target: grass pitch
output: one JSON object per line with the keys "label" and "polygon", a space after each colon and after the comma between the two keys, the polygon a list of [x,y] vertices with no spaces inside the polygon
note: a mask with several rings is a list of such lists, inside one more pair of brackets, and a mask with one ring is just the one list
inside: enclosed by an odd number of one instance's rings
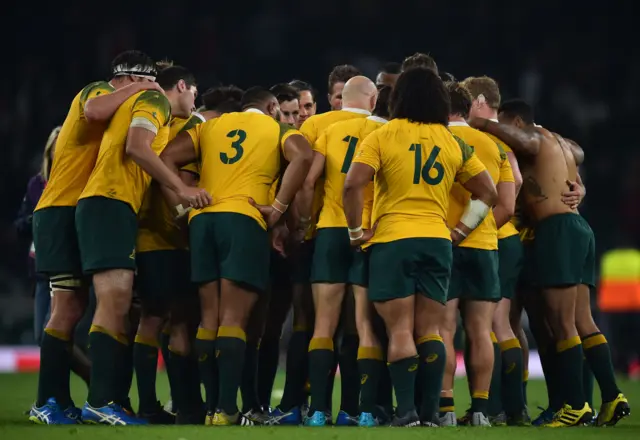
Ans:
{"label": "grass pitch", "polygon": [[[60,439],[121,440],[158,440],[162,439],[181,440],[211,439],[250,440],[278,440],[303,438],[307,440],[331,440],[348,439],[352,440],[459,439],[527,440],[556,438],[564,440],[615,439],[630,439],[640,440],[640,416],[633,414],[633,405],[640,405],[640,382],[621,381],[620,385],[632,405],[632,415],[614,428],[573,428],[565,429],[533,428],[477,428],[407,429],[376,428],[372,429],[327,427],[323,428],[282,427],[219,428],[200,426],[125,427],[89,426],[65,427],[32,425],[23,413],[30,407],[36,394],[37,374],[0,374],[0,440]],[[546,394],[543,381],[530,381],[528,388],[529,409],[532,416],[538,415],[537,407],[546,405]],[[460,379],[456,383],[456,407],[459,415],[469,406],[469,400],[466,382]],[[86,389],[79,379],[72,377],[73,395],[77,405],[81,406],[86,397]],[[158,397],[164,401],[168,399],[169,393],[166,375],[158,374]],[[280,373],[276,380],[273,402],[278,403],[285,377]],[[334,395],[334,413],[339,407],[339,381],[337,380]],[[599,406],[599,392],[595,391],[595,405]],[[132,392],[135,408],[137,398],[136,393]]]}

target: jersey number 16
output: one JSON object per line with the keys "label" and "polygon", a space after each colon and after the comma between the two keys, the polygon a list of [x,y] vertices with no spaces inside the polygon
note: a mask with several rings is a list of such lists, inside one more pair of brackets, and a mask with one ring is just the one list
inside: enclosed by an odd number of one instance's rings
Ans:
{"label": "jersey number 16", "polygon": [[[430,185],[436,185],[440,183],[444,176],[444,168],[442,164],[436,161],[441,150],[438,146],[434,146],[423,167],[422,162],[422,144],[411,144],[409,151],[413,151],[415,155],[415,164],[414,169],[413,184],[419,184],[421,176],[423,181]],[[435,170],[435,176],[432,175],[431,170]]]}

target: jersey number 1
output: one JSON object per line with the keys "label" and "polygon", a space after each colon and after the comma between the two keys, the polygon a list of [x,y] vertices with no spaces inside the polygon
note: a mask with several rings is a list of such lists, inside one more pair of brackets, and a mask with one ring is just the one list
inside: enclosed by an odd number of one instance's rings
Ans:
{"label": "jersey number 1", "polygon": [[344,142],[348,142],[347,150],[343,164],[340,172],[344,174],[348,173],[355,151],[357,145],[359,141],[358,137],[346,136],[343,140]]}
{"label": "jersey number 1", "polygon": [[237,135],[237,139],[231,143],[231,147],[235,150],[235,154],[231,158],[224,152],[220,152],[220,158],[223,164],[234,164],[240,160],[244,154],[244,150],[242,144],[246,139],[247,136],[245,131],[237,129],[229,132],[225,137],[231,138],[235,138]]}
{"label": "jersey number 1", "polygon": [[[415,155],[415,161],[413,181],[414,184],[419,184],[421,176],[423,181],[430,185],[436,185],[440,183],[444,176],[444,168],[441,163],[435,161],[441,150],[438,146],[434,146],[424,166],[422,164],[422,144],[412,144],[409,149],[409,151],[414,151]],[[432,177],[431,172],[432,169],[436,171],[435,176]]]}

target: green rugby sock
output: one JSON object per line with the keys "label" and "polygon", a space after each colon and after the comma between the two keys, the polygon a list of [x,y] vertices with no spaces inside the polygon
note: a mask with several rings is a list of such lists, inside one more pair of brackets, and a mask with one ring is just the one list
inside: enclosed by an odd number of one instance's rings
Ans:
{"label": "green rugby sock", "polygon": [[[502,366],[502,401],[503,407],[507,415],[521,415],[525,407],[522,382],[523,374],[523,352],[518,339],[514,338],[500,343]],[[491,403],[491,394],[489,400]]]}
{"label": "green rugby sock", "polygon": [[216,359],[216,342],[215,340],[217,335],[215,330],[199,328],[197,334],[194,346],[198,360],[198,366],[200,378],[205,389],[206,405],[208,411],[215,411],[218,403],[219,390],[218,387],[218,371]]}
{"label": "green rugby sock", "polygon": [[578,335],[574,337],[566,340],[558,341],[556,349],[558,354],[559,376],[559,380],[562,380],[563,388],[565,391],[565,402],[576,410],[582,409],[586,401],[583,388],[583,363],[584,359],[581,341]]}
{"label": "green rugby sock", "polygon": [[260,342],[260,346],[258,351],[257,374],[257,391],[258,405],[263,407],[266,411],[271,405],[271,397],[275,379],[277,372],[280,354],[280,338],[274,339],[264,339]]}
{"label": "green rugby sock", "polygon": [[417,347],[420,361],[419,373],[421,377],[422,391],[420,414],[422,420],[431,421],[439,413],[440,401],[440,396],[446,364],[446,349],[442,339],[439,335],[428,335],[418,339],[418,343]]}
{"label": "green rugby sock", "polygon": [[49,398],[55,398],[59,405],[63,408],[68,407],[71,403],[69,384],[71,361],[71,345],[70,338],[55,330],[46,328],[44,331],[41,343],[40,352],[40,368],[38,382],[38,388],[37,407],[43,406]]}
{"label": "green rugby sock", "polygon": [[197,363],[192,356],[183,354],[170,350],[169,358],[175,373],[174,383],[176,387],[172,391],[174,406],[175,411],[184,414],[189,414],[203,407],[200,393],[200,382],[193,379],[199,377]]}
{"label": "green rugby sock", "polygon": [[160,349],[165,366],[167,377],[169,383],[169,387],[171,395],[171,399],[173,400],[173,391],[177,386],[175,382],[176,378],[176,374],[173,368],[171,361],[171,354],[169,349],[170,335],[166,327],[162,332],[160,336]]}
{"label": "green rugby sock", "polygon": [[327,395],[327,389],[329,386],[331,372],[335,362],[335,355],[333,349],[333,340],[330,338],[312,338],[309,345],[309,376],[311,392],[311,403],[310,414],[313,414],[317,411],[328,411],[331,407],[331,403]]}
{"label": "green rugby sock", "polygon": [[91,378],[87,401],[93,408],[101,408],[112,402],[116,402],[123,399],[123,387],[122,383],[125,373],[128,354],[130,348],[123,337],[111,334],[108,330],[92,324],[89,336],[89,352],[92,363]]}
{"label": "green rugby sock", "polygon": [[258,356],[260,341],[250,341],[246,343],[244,365],[242,375],[242,380],[240,386],[242,401],[242,412],[245,413],[253,409],[258,409],[260,405],[258,399],[257,379],[258,369]]}
{"label": "green rugby sock", "polygon": [[358,414],[360,387],[360,377],[358,363],[358,353],[359,339],[357,335],[345,334],[342,339],[338,358],[339,362],[341,378],[341,402],[340,409],[353,417]]}
{"label": "green rugby sock", "polygon": [[397,407],[396,414],[400,417],[404,417],[411,411],[415,411],[415,381],[419,364],[419,356],[413,356],[408,358],[402,359],[388,364],[397,402]]}
{"label": "green rugby sock", "polygon": [[479,412],[486,415],[488,410],[489,392],[487,391],[476,391],[472,392],[471,413],[475,413]]}
{"label": "green rugby sock", "polygon": [[609,344],[604,336],[600,333],[595,333],[584,338],[583,343],[584,353],[591,370],[597,381],[601,392],[602,402],[606,403],[615,400],[620,391],[617,386]]}
{"label": "green rugby sock", "polygon": [[594,384],[595,380],[593,372],[586,358],[585,358],[583,362],[583,388],[586,401],[589,405],[589,406],[593,408],[593,398]]}
{"label": "green rugby sock", "polygon": [[[378,347],[360,347],[358,350],[358,357],[357,361],[360,375],[360,412],[369,413],[373,413],[376,407],[376,400],[378,391],[378,387],[381,374],[385,367],[382,350]],[[350,414],[355,416],[358,412]]]}
{"label": "green rugby sock", "polygon": [[454,398],[452,397],[440,397],[439,402],[439,415],[442,416],[446,413],[450,412],[454,412],[455,414],[455,407]]}
{"label": "green rugby sock", "polygon": [[528,370],[524,370],[523,375],[522,390],[523,388],[523,397],[525,405],[526,406],[528,406],[527,389],[528,382],[529,376],[529,372]]}
{"label": "green rugby sock", "polygon": [[504,410],[504,403],[502,400],[504,384],[502,382],[502,359],[500,346],[494,333],[492,331],[491,338],[493,343],[494,359],[494,364],[492,372],[489,394],[488,401],[488,415],[496,416]]}
{"label": "green rugby sock", "polygon": [[246,334],[240,327],[233,327],[221,326],[218,331],[218,335],[216,344],[218,369],[219,369],[219,390],[218,409],[223,410],[227,415],[232,415],[238,413],[237,400],[238,390],[242,381],[246,349]]}
{"label": "green rugby sock", "polygon": [[286,372],[284,389],[282,398],[279,406],[282,411],[289,411],[294,407],[302,405],[305,399],[304,389],[308,371],[308,353],[309,341],[307,332],[303,329],[295,330],[294,331],[289,342],[286,359]]}
{"label": "green rugby sock", "polygon": [[139,408],[138,413],[145,414],[152,414],[157,408],[156,381],[156,376],[158,360],[158,342],[155,340],[148,340],[138,335],[136,335],[133,351],[133,360],[139,399]]}

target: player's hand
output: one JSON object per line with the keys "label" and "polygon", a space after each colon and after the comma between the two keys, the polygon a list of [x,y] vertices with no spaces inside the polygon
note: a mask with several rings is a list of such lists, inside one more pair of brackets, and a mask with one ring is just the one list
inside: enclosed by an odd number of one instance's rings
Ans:
{"label": "player's hand", "polygon": [[271,232],[271,242],[273,249],[277,251],[282,257],[287,257],[286,250],[286,244],[290,234],[290,232],[285,222],[281,222],[274,227]]}
{"label": "player's hand", "polygon": [[178,192],[178,196],[186,202],[188,206],[197,209],[201,209],[211,204],[212,198],[210,194],[205,190],[201,188],[186,186],[185,184]]}
{"label": "player's hand", "polygon": [[585,195],[583,187],[576,182],[568,180],[565,181],[570,190],[562,192],[562,202],[569,206],[574,210],[577,209]]}
{"label": "player's hand", "polygon": [[[363,229],[362,231],[362,235],[359,239],[355,240],[350,240],[350,243],[352,247],[356,247],[357,248],[361,246],[363,244],[371,240],[374,235],[378,225],[377,221],[371,229]],[[351,239],[351,235],[350,233],[350,237]]]}
{"label": "player's hand", "polygon": [[140,91],[147,90],[155,90],[163,94],[165,94],[164,90],[157,82],[153,81],[144,81],[140,82],[134,83],[138,85]]}
{"label": "player's hand", "polygon": [[254,199],[249,198],[249,203],[257,209],[261,214],[265,220],[267,224],[269,229],[273,228],[278,222],[282,216],[283,213],[277,210],[271,205],[261,205],[256,203]]}
{"label": "player's hand", "polygon": [[457,246],[463,241],[465,237],[461,234],[455,230],[451,230],[451,235],[452,244],[453,246]]}

